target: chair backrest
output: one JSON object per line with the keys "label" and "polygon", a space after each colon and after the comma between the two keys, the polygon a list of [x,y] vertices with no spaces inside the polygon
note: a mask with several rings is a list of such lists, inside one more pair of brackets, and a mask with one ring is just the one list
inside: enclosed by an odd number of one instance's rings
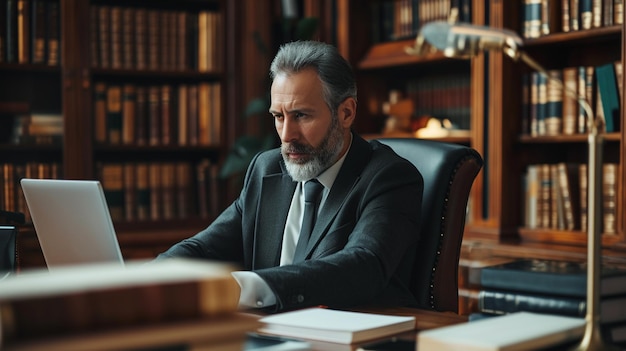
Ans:
{"label": "chair backrest", "polygon": [[423,176],[424,188],[422,203],[420,239],[418,243],[413,274],[412,290],[419,304],[425,308],[458,313],[458,267],[470,189],[483,164],[483,159],[476,150],[462,145],[429,140],[406,138],[381,138],[380,142],[389,146],[398,154],[413,163]]}

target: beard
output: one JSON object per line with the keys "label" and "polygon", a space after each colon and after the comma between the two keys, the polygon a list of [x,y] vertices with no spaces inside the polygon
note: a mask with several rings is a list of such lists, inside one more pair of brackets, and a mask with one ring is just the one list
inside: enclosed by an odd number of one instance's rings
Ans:
{"label": "beard", "polygon": [[[343,132],[340,126],[337,116],[333,116],[331,125],[325,137],[317,148],[310,145],[306,145],[298,143],[283,143],[281,146],[281,152],[288,172],[294,181],[305,181],[313,178],[317,176],[332,165],[336,160],[344,145]],[[304,153],[310,155],[310,159],[301,163],[292,161],[288,156],[289,152]]]}

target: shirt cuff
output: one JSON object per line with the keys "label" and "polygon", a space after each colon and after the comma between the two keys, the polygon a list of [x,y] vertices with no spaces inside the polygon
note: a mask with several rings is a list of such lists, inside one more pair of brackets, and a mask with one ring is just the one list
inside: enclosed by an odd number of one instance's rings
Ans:
{"label": "shirt cuff", "polygon": [[240,307],[249,308],[262,308],[274,305],[276,304],[276,298],[269,286],[258,274],[248,271],[236,271],[231,273],[231,274],[240,286],[241,290],[239,304]]}

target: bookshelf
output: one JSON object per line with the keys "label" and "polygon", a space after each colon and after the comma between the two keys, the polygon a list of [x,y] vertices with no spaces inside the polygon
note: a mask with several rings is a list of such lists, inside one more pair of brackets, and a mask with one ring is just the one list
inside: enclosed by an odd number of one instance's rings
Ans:
{"label": "bookshelf", "polygon": [[[359,112],[355,127],[357,131],[371,138],[380,137],[387,116],[382,109],[392,89],[406,90],[407,81],[412,79],[423,80],[442,71],[469,77],[470,103],[469,134],[462,138],[442,138],[438,139],[470,145],[479,151],[486,161],[485,167],[474,183],[471,195],[462,256],[462,272],[493,257],[497,259],[518,258],[539,258],[584,261],[586,257],[586,233],[578,222],[574,228],[529,226],[526,218],[524,180],[529,165],[568,163],[581,164],[587,161],[587,136],[583,133],[568,134],[561,132],[550,135],[531,133],[529,127],[528,100],[524,100],[524,82],[532,76],[532,70],[520,62],[516,62],[499,52],[491,51],[465,61],[448,59],[436,52],[417,57],[406,55],[405,48],[413,45],[414,35],[383,40],[371,32],[384,4],[401,4],[402,1],[375,1],[359,2],[346,0],[337,2],[337,46],[356,68],[359,91]],[[529,2],[519,1],[471,1],[471,23],[514,30],[524,38],[524,50],[548,69],[561,72],[570,67],[588,66],[596,68],[613,62],[624,63],[624,12],[615,8],[613,20],[585,29],[563,31],[561,6],[570,1],[551,1],[547,17],[552,21],[550,34],[525,34],[524,12]],[[626,224],[624,217],[625,182],[623,142],[625,114],[621,108],[614,122],[619,128],[604,135],[604,162],[616,165],[614,196],[615,202],[614,232],[603,234],[602,242],[605,261],[622,265],[626,256]],[[471,311],[471,289],[461,295],[461,313]],[[593,109],[597,112],[597,86],[594,80],[591,98]],[[411,133],[401,132],[394,136],[414,137]],[[619,98],[619,104],[624,105],[623,93]],[[623,86],[623,76],[616,81]],[[457,3],[441,1],[446,5]],[[461,283],[468,277],[461,277]]]}
{"label": "bookshelf", "polygon": [[[445,135],[431,138],[471,146],[484,155],[486,132],[483,117],[484,103],[482,96],[484,81],[474,77],[483,77],[485,66],[480,57],[466,60],[445,58],[441,53],[427,50],[420,56],[409,55],[406,50],[414,46],[417,29],[426,22],[437,20],[447,20],[453,6],[459,7],[458,20],[480,24],[484,24],[485,6],[482,1],[438,1],[432,2],[371,0],[366,2],[343,0],[336,3],[336,43],[341,53],[348,58],[355,70],[359,92],[359,108],[354,128],[361,134],[370,139],[386,136],[416,138],[416,128],[424,126],[430,116],[440,120],[449,119],[456,127]],[[411,122],[408,128],[388,128],[390,114],[385,109],[395,91],[400,93],[400,104],[409,99],[414,104],[409,111]],[[482,171],[475,180],[470,199],[468,222],[482,221],[483,176]],[[406,17],[401,26],[394,19]]]}
{"label": "bookshelf", "polygon": [[[587,137],[583,131],[566,132],[562,129],[555,133],[533,131],[528,102],[533,100],[523,97],[534,72],[522,63],[517,63],[500,53],[491,52],[483,56],[489,66],[487,73],[484,113],[489,134],[485,150],[488,164],[484,176],[491,180],[483,193],[484,208],[483,219],[468,224],[462,253],[465,269],[493,257],[553,259],[578,262],[586,260],[587,233],[584,224],[584,208],[579,208],[583,215],[576,215],[574,228],[566,229],[550,216],[547,223],[529,221],[528,216],[533,212],[527,207],[526,180],[529,168],[536,165],[556,165],[560,163],[578,165],[587,163]],[[558,6],[551,8],[549,17],[553,22],[550,33],[530,37],[525,32],[524,1],[499,2],[491,1],[489,5],[490,13],[488,24],[494,27],[514,30],[524,38],[524,49],[547,69],[562,74],[569,68],[592,67],[594,80],[584,88],[595,114],[599,112],[597,68],[607,64],[624,63],[624,11],[610,21],[591,28],[565,31],[563,25],[563,8]],[[604,263],[624,266],[626,256],[624,210],[624,111],[622,107],[617,113],[615,122],[621,127],[604,135],[604,164],[614,164],[616,171],[612,189],[615,201],[612,209],[603,209],[603,227],[602,242]],[[472,312],[472,287],[460,293],[466,305],[466,312]],[[563,100],[561,128],[565,128],[567,111]],[[550,202],[542,212],[554,214],[555,203]],[[606,221],[609,212],[616,213],[611,224]],[[559,196],[549,191],[547,198],[552,199]],[[576,181],[577,191],[586,192]],[[622,93],[618,104],[623,106],[624,98]],[[623,75],[615,83],[623,85]]]}
{"label": "bookshelf", "polygon": [[[495,167],[489,167],[487,176],[494,180],[485,199],[489,203],[484,224],[469,227],[468,231],[501,238],[509,238],[546,243],[584,246],[586,242],[585,226],[577,223],[574,230],[565,230],[552,221],[549,225],[530,226],[525,218],[529,211],[524,208],[525,196],[522,184],[529,165],[567,163],[586,164],[587,139],[584,130],[566,134],[562,128],[555,133],[529,131],[531,114],[523,101],[525,85],[533,74],[529,68],[498,53],[490,52],[487,57],[490,62],[489,73],[491,88],[486,91],[488,95],[487,106],[490,135],[494,142],[487,148]],[[596,68],[602,65],[617,62],[623,65],[623,24],[616,20],[593,28],[564,31],[562,24],[562,7],[550,8],[550,17],[554,22],[551,33],[525,39],[524,49],[549,70],[561,73],[568,68],[589,67]],[[496,1],[490,4],[490,25],[497,28],[505,28],[517,31],[522,37],[527,36],[524,32],[523,1],[502,3]],[[605,134],[604,153],[604,162],[617,164],[619,179],[615,182],[616,190],[615,213],[623,213],[623,170],[624,158],[622,140],[622,128]],[[624,237],[624,225],[623,216],[617,215],[613,232],[603,234],[603,245],[614,249],[623,247]],[[598,113],[597,82],[595,73],[591,85],[592,91],[589,100],[595,113]],[[624,125],[623,110],[618,112],[617,124]],[[567,122],[561,119],[562,127]],[[561,110],[560,118],[564,118]]]}
{"label": "bookshelf", "polygon": [[[15,26],[3,26],[3,40],[10,37],[15,43],[4,41],[0,70],[0,127],[3,131],[0,149],[3,168],[1,209],[27,212],[19,191],[19,178],[25,176],[73,179],[99,179],[103,184],[125,259],[148,258],[206,226],[222,207],[220,182],[217,178],[218,165],[226,150],[227,132],[223,122],[228,111],[223,84],[228,65],[223,48],[228,6],[222,0],[180,1],[149,1],[9,0],[7,8],[15,7],[15,14],[2,14]],[[28,133],[35,127],[24,127],[18,132],[12,125],[24,115],[31,126],[39,115],[61,116],[61,131],[51,131],[52,137],[36,139]],[[20,262],[23,267],[41,265],[43,261],[32,227],[27,224],[19,233]],[[38,31],[35,25],[41,21],[49,31]],[[13,35],[5,33],[8,27],[16,30]],[[42,40],[44,51],[39,53],[38,43]]]}

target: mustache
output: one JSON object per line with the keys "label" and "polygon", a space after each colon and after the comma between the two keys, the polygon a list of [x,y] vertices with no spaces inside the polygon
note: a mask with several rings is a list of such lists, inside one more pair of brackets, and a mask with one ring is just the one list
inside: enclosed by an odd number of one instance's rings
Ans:
{"label": "mustache", "polygon": [[310,153],[314,151],[313,147],[295,142],[291,143],[284,143],[282,144],[282,148],[283,152],[290,153]]}

